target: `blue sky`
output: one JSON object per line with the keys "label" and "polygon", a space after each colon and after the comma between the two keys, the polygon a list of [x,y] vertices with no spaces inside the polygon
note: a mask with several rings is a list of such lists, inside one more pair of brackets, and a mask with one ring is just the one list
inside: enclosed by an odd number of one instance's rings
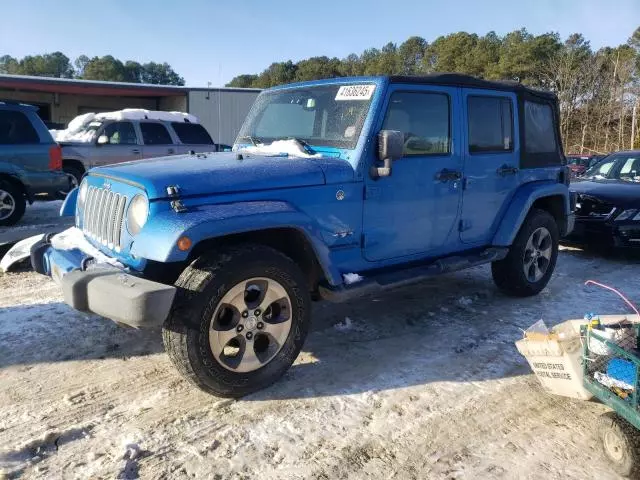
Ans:
{"label": "blue sky", "polygon": [[492,30],[502,34],[523,27],[536,34],[552,31],[558,32],[564,37],[574,32],[582,32],[595,48],[623,43],[640,24],[640,0],[368,0],[323,0],[313,3],[289,0],[252,1],[162,0],[107,0],[102,2],[28,0],[2,2],[2,25],[0,29],[0,55],[9,54],[17,57],[60,50],[73,59],[83,53],[90,56],[111,54],[123,60],[168,62],[191,86],[222,85],[239,73],[258,73],[274,61],[295,60],[318,55],[344,57],[350,53],[361,53],[365,48],[382,46],[389,41],[400,43],[410,36],[419,35],[430,41],[441,35],[462,30],[482,34]]}

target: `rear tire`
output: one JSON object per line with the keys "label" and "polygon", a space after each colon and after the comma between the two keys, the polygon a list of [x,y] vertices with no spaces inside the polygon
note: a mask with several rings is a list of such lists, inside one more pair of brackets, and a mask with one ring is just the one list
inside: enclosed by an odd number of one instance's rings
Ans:
{"label": "rear tire", "polygon": [[181,374],[192,383],[206,392],[223,397],[241,397],[271,385],[287,371],[298,355],[308,332],[310,321],[310,297],[304,276],[296,264],[282,253],[265,246],[247,244],[227,248],[198,258],[182,273],[176,283],[178,290],[172,310],[163,328],[163,341],[168,355]]}
{"label": "rear tire", "polygon": [[610,462],[614,470],[620,475],[624,477],[638,478],[640,474],[640,432],[633,426],[614,412],[608,412],[598,417],[598,436],[601,442],[604,454]]}
{"label": "rear tire", "polygon": [[555,268],[558,254],[559,238],[558,227],[553,216],[546,211],[534,208],[528,215],[509,250],[507,257],[502,260],[492,263],[492,275],[495,283],[505,294],[516,297],[526,297],[538,294],[548,283]]}
{"label": "rear tire", "polygon": [[74,184],[72,184],[71,189],[72,189],[80,185],[80,183],[84,174],[84,170],[79,167],[72,165],[67,165],[63,166],[63,171],[69,175],[73,177]]}
{"label": "rear tire", "polygon": [[26,200],[22,191],[18,186],[11,182],[4,180],[0,180],[0,226],[10,226],[16,224],[24,215],[26,208]]}

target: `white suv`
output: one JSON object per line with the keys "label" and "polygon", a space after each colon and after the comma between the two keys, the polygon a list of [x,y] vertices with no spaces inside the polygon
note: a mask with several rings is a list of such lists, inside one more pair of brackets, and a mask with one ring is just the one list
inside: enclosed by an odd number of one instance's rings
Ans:
{"label": "white suv", "polygon": [[177,112],[164,112],[132,109],[122,111],[94,114],[85,114],[71,122],[67,130],[51,132],[62,147],[63,159],[63,170],[72,177],[73,186],[77,186],[85,172],[92,167],[148,158],[197,152],[206,152],[217,151],[217,146],[207,131],[198,121],[197,117],[189,114]]}

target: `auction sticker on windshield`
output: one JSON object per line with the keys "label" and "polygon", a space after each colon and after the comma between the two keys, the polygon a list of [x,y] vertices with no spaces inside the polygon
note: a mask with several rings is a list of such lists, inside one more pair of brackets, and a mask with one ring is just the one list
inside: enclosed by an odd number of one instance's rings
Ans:
{"label": "auction sticker on windshield", "polygon": [[371,97],[375,89],[375,85],[351,85],[347,86],[341,86],[338,91],[335,98],[336,101],[345,100],[369,100]]}

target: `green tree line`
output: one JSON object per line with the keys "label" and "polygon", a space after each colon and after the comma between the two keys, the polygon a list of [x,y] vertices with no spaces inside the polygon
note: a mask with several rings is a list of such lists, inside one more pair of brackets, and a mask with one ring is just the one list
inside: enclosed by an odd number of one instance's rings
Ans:
{"label": "green tree line", "polygon": [[305,59],[296,63],[289,61],[273,63],[260,74],[241,74],[230,81],[227,86],[264,88],[291,82],[356,75],[417,75],[435,72],[460,72],[483,78],[516,80],[531,86],[554,91],[558,96],[561,109],[561,130],[567,152],[600,153],[636,147],[640,148],[639,119],[640,111],[640,27],[625,44],[594,50],[579,32],[563,40],[557,32],[534,35],[522,29],[501,36],[491,31],[483,36],[465,32],[458,32],[436,38],[432,43],[415,35],[399,45],[388,43],[380,49],[371,47],[360,54],[352,54],[342,59],[323,56]]}
{"label": "green tree line", "polygon": [[8,55],[0,56],[0,73],[9,74],[64,78],[72,78],[121,82],[143,83],[169,85],[185,85],[184,78],[177,74],[168,63],[161,63],[149,62],[143,64],[129,60],[124,62],[109,55],[98,57],[80,56],[72,63],[69,57],[60,52],[53,52],[40,55],[31,55],[18,59]]}

